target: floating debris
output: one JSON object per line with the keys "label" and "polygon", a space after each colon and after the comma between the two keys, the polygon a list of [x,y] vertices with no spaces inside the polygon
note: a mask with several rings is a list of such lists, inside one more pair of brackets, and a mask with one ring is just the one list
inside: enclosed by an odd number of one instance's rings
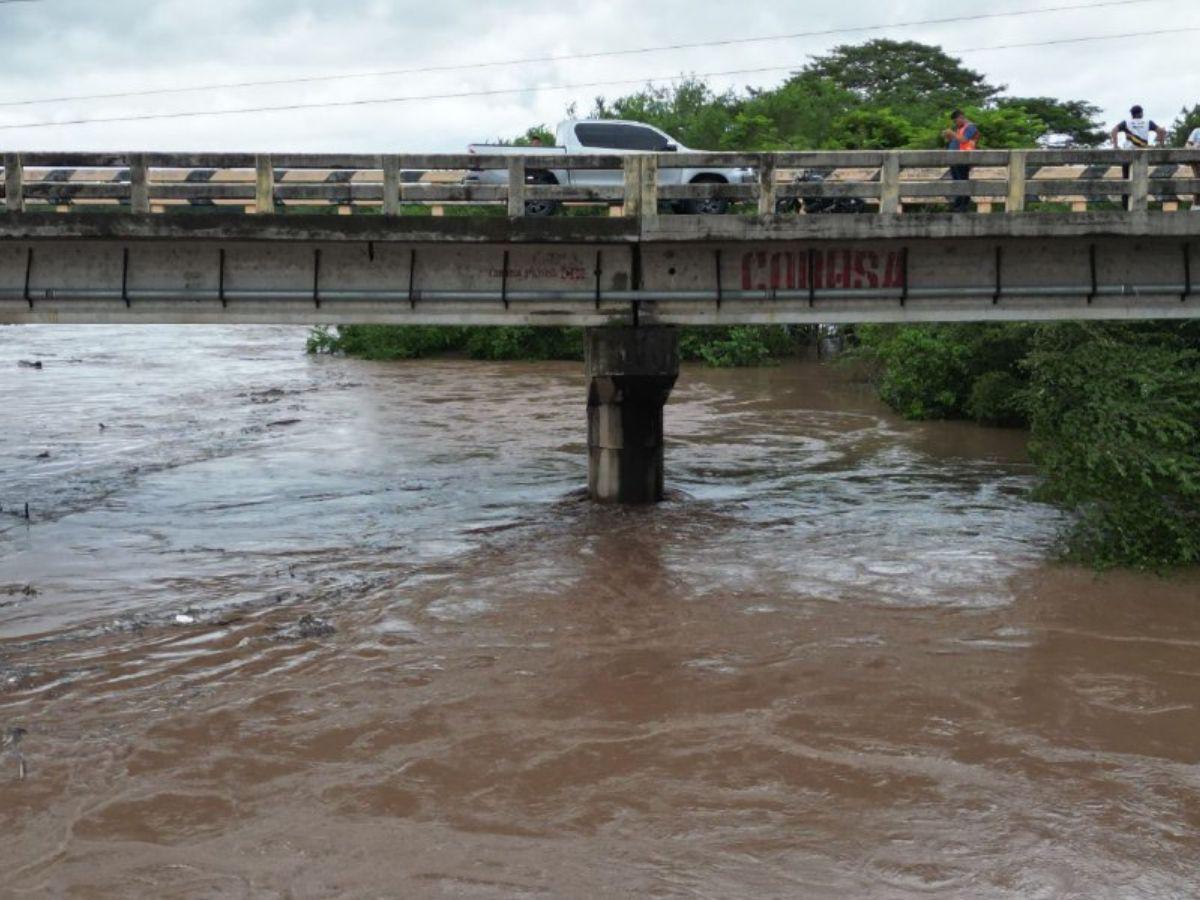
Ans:
{"label": "floating debris", "polygon": [[197,620],[196,615],[190,610],[184,613],[179,613],[175,615],[173,620],[175,624],[185,626],[195,624]]}
{"label": "floating debris", "polygon": [[39,360],[35,361],[23,360],[18,360],[18,367],[23,368],[27,368],[39,370],[43,369],[43,363]]}
{"label": "floating debris", "polygon": [[248,396],[252,403],[262,404],[267,403],[273,403],[283,398],[287,392],[280,388],[272,388],[240,396]]}
{"label": "floating debris", "polygon": [[24,736],[28,733],[26,729],[17,726],[6,729],[0,742],[0,748],[16,759],[18,767],[18,780],[25,780],[27,772],[24,756],[19,747]]}
{"label": "floating debris", "polygon": [[288,426],[301,423],[301,419],[297,418],[293,418],[289,419],[284,419],[268,422],[266,427]]}
{"label": "floating debris", "polygon": [[13,691],[20,690],[29,685],[41,673],[37,670],[27,666],[6,666],[0,663],[0,691]]}
{"label": "floating debris", "polygon": [[331,636],[336,633],[336,628],[328,621],[311,614],[306,614],[300,618],[296,624],[280,629],[275,636],[275,640],[308,640]]}

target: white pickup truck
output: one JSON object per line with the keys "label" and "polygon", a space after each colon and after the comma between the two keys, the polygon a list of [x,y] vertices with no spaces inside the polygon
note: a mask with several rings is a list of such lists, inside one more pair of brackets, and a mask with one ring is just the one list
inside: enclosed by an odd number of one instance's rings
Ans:
{"label": "white pickup truck", "polygon": [[[691,152],[667,134],[652,126],[637,122],[618,120],[565,120],[556,129],[556,145],[551,147],[472,144],[467,149],[471,154],[536,156],[574,154],[621,155],[641,153]],[[603,187],[623,184],[623,170],[580,170],[547,169],[528,171],[527,183],[574,185],[589,187]],[[661,168],[659,178],[661,184],[718,183],[750,183],[756,181],[754,170],[747,168]],[[722,214],[728,210],[730,201],[719,199],[680,200],[677,205],[679,211],[691,214]],[[464,184],[483,185],[506,185],[508,178],[506,170],[480,169],[469,172],[464,179]],[[526,215],[543,216],[554,214],[559,204],[553,201],[531,201],[526,204]]]}

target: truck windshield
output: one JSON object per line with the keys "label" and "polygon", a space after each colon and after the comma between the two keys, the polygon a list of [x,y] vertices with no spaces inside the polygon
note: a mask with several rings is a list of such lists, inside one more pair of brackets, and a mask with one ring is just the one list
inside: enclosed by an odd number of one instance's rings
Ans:
{"label": "truck windshield", "polygon": [[575,132],[580,145],[585,147],[660,152],[665,150],[669,142],[663,135],[648,127],[616,123],[580,123],[575,126]]}

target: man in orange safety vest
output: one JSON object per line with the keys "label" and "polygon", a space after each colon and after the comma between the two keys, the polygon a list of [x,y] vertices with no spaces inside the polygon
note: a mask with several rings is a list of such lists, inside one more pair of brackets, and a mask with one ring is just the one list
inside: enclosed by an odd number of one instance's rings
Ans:
{"label": "man in orange safety vest", "polygon": [[[942,135],[947,141],[949,150],[966,152],[976,150],[979,139],[979,131],[976,125],[970,121],[961,110],[954,110],[951,115],[952,127],[945,130]],[[965,165],[952,166],[950,170],[952,178],[956,181],[967,181],[970,177],[970,165]],[[964,212],[970,210],[970,197],[963,195],[954,198],[951,209],[956,212]]]}

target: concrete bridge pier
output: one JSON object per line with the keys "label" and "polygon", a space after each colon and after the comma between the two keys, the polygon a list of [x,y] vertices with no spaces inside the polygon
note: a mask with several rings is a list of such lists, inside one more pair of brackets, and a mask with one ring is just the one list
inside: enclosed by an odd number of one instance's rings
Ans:
{"label": "concrete bridge pier", "polygon": [[589,495],[595,501],[634,504],[654,503],[663,499],[663,409],[679,372],[678,332],[672,327],[621,327],[587,328],[585,340],[585,366],[588,382]]}

